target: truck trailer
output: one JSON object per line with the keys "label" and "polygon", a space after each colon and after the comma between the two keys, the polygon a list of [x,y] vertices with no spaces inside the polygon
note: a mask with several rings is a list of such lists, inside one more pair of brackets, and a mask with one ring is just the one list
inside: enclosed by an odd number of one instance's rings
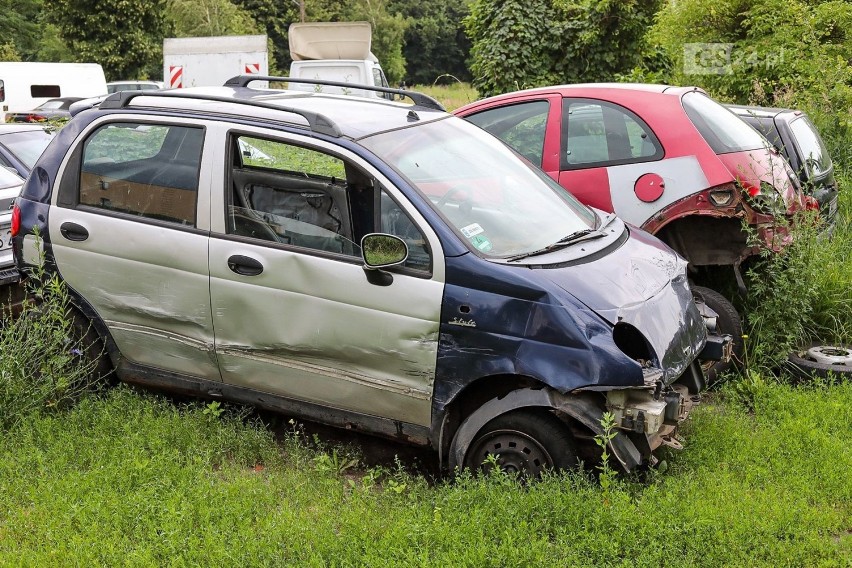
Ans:
{"label": "truck trailer", "polygon": [[[251,74],[268,75],[268,44],[266,35],[245,35],[240,36],[189,37],[183,38],[165,38],[163,43],[165,88],[177,88],[207,86],[221,86],[229,79],[235,76]],[[263,82],[252,85],[256,87],[264,87]]]}

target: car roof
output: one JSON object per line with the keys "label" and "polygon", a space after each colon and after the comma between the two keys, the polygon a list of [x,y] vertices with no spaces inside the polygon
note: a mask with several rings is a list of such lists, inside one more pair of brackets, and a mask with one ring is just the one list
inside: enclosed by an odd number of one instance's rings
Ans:
{"label": "car roof", "polygon": [[13,123],[0,123],[0,135],[20,132],[43,131],[49,134],[52,133],[45,130],[45,126],[41,124]]}
{"label": "car roof", "polygon": [[479,100],[464,106],[454,112],[462,114],[484,102],[491,103],[497,101],[509,101],[516,98],[520,99],[532,96],[550,94],[557,94],[563,96],[585,97],[622,98],[626,95],[633,97],[640,96],[655,97],[663,95],[670,96],[679,96],[691,91],[705,92],[701,89],[693,86],[681,87],[662,84],[628,83],[580,83],[540,87],[507,93]]}
{"label": "car roof", "polygon": [[[381,99],[300,91],[238,87],[197,87],[159,91],[136,91],[129,95],[127,91],[111,95],[100,104],[100,109],[115,108],[125,98],[131,97],[125,108],[169,108],[221,115],[229,115],[289,123],[300,126],[309,126],[311,121],[297,115],[301,112],[316,115],[331,122],[340,135],[355,139],[380,132],[451,117],[448,113],[434,109]],[[315,123],[316,131],[323,124]],[[248,105],[257,105],[250,111]]]}

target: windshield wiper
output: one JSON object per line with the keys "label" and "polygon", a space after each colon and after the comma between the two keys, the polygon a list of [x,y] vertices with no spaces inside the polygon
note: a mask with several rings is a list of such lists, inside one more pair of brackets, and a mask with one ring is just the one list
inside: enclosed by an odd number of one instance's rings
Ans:
{"label": "windshield wiper", "polygon": [[590,238],[596,238],[604,236],[604,234],[595,229],[588,228],[576,231],[543,248],[537,250],[516,255],[506,259],[507,263],[523,259],[528,257],[546,253],[557,249],[562,248],[582,240],[586,240]]}

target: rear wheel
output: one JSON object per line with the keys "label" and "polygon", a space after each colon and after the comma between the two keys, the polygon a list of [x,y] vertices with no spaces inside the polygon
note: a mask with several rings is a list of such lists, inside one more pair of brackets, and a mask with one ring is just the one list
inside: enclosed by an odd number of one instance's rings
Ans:
{"label": "rear wheel", "polygon": [[715,314],[715,331],[711,331],[712,335],[732,335],[732,358],[730,362],[710,361],[702,361],[702,366],[704,370],[708,385],[714,383],[722,372],[731,369],[741,361],[744,349],[742,322],[738,312],[731,302],[719,293],[709,288],[692,285],[691,289],[696,303],[705,318],[714,316],[702,308],[702,303]]}
{"label": "rear wheel", "polygon": [[79,364],[85,367],[79,377],[78,388],[97,390],[111,384],[115,381],[112,363],[100,337],[89,320],[79,313],[75,313],[71,327],[71,335],[67,340],[69,350],[77,356]]}
{"label": "rear wheel", "polygon": [[538,478],[546,470],[570,469],[577,466],[578,461],[573,438],[565,425],[553,415],[545,411],[518,410],[501,415],[487,423],[479,432],[465,455],[464,466],[474,471],[489,472],[496,463],[503,471],[529,478]]}

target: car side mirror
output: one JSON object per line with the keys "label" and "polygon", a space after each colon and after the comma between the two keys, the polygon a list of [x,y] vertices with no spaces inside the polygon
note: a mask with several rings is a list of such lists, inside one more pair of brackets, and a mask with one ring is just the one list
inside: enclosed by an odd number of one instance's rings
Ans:
{"label": "car side mirror", "polygon": [[378,269],[393,266],[403,263],[408,257],[408,249],[406,243],[400,238],[393,235],[378,233],[372,233],[364,236],[361,241],[362,258],[366,268],[373,269]]}

